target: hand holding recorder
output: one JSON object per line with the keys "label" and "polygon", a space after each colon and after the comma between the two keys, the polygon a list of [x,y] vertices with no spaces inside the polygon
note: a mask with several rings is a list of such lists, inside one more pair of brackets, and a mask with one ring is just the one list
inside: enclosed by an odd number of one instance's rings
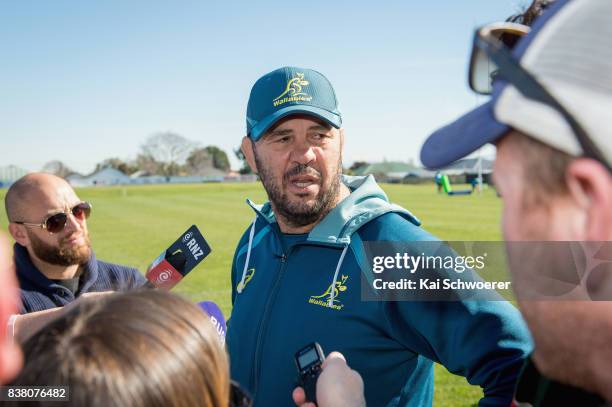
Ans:
{"label": "hand holding recorder", "polygon": [[313,398],[307,397],[306,393],[302,387],[297,387],[293,392],[293,399],[296,405],[300,407],[331,407],[335,406],[362,407],[366,406],[364,395],[363,381],[360,375],[348,366],[344,357],[340,352],[331,352],[323,362],[321,366],[321,370],[316,381],[316,405]]}

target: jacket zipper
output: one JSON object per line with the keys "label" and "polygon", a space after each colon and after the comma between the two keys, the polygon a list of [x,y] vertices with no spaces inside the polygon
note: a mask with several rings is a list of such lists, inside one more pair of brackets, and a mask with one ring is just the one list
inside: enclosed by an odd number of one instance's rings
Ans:
{"label": "jacket zipper", "polygon": [[[288,257],[291,253],[294,247],[306,245],[319,246],[322,244],[318,243],[302,242],[287,248],[289,249],[282,248],[288,252],[286,254],[282,253],[280,257],[281,265],[269,296],[268,297],[259,328],[257,339],[255,352],[251,372],[251,380],[253,391],[252,397],[255,401],[258,390],[258,379],[261,362],[261,349],[263,336],[267,330],[268,316],[272,304],[275,300],[278,290],[279,284],[285,270]],[[276,237],[280,247],[284,247],[278,234]],[[328,245],[334,247],[337,245]],[[329,246],[324,244],[323,246]]]}
{"label": "jacket zipper", "polygon": [[281,265],[265,307],[259,330],[253,364],[251,374],[251,381],[253,385],[254,392],[253,395],[254,400],[258,391],[258,379],[261,360],[261,349],[263,336],[267,330],[268,318],[272,303],[275,302],[280,281],[284,273],[289,253],[291,252],[291,247],[286,255],[283,253],[280,257]]}

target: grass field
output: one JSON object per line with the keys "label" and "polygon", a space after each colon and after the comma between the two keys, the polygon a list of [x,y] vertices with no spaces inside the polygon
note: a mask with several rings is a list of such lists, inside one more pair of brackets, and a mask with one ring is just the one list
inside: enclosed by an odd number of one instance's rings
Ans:
{"label": "grass field", "polygon": [[[192,224],[197,224],[213,249],[210,256],[177,287],[176,291],[194,300],[211,300],[217,302],[228,317],[231,309],[229,272],[236,243],[255,215],[245,203],[247,197],[260,204],[265,201],[265,193],[259,183],[247,184],[222,184],[164,185],[121,187],[103,187],[77,190],[80,198],[92,202],[94,211],[88,223],[94,249],[99,258],[113,262],[133,266],[143,271],[152,260]],[[436,193],[433,184],[423,185],[382,185],[391,200],[413,212],[423,223],[425,229],[444,240],[500,240],[499,223],[501,203],[492,190],[486,191],[481,195],[448,197]],[[469,385],[463,378],[450,374],[442,366],[436,366],[435,398],[434,406],[470,406],[476,404],[482,393],[480,388]],[[6,231],[6,216],[1,216],[0,227]],[[0,190],[0,199],[4,197],[6,190]]]}

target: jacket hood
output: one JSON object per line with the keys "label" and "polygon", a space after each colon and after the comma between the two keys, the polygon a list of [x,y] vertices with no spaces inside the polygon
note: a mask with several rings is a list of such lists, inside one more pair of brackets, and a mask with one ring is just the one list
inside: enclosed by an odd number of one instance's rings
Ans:
{"label": "jacket hood", "polygon": [[[344,199],[317,224],[309,234],[307,242],[345,245],[350,243],[351,235],[368,222],[386,213],[391,212],[397,213],[419,227],[421,223],[412,213],[398,205],[392,204],[385,193],[377,184],[373,176],[348,176],[342,175],[342,182],[351,190],[351,194]],[[263,205],[256,205],[247,199],[248,204],[263,218],[270,223],[277,222],[269,202]]]}
{"label": "jacket hood", "polygon": [[[342,182],[350,189],[351,193],[326,215],[313,229],[308,235],[306,242],[342,248],[342,252],[338,261],[332,280],[331,287],[335,287],[344,258],[351,241],[351,237],[358,229],[372,220],[386,213],[393,212],[398,214],[419,227],[421,222],[407,210],[397,205],[390,203],[385,193],[377,184],[373,176],[357,177],[342,176]],[[236,292],[241,293],[244,287],[253,241],[261,239],[255,235],[256,218],[250,229],[246,258],[240,283]],[[254,209],[257,214],[269,224],[276,221],[269,202],[259,207],[247,199],[248,204]],[[333,305],[335,291],[332,290],[329,300],[329,306]]]}

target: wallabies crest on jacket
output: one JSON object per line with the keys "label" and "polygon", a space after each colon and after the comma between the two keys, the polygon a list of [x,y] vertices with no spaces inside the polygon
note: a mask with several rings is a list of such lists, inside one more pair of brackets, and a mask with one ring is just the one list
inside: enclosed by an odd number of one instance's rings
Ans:
{"label": "wallabies crest on jacket", "polygon": [[[345,284],[348,278],[346,275],[342,275],[340,281],[336,281],[334,288],[331,284],[323,294],[316,296],[310,296],[309,303],[335,309],[342,309],[343,305],[338,298],[340,292],[343,292],[347,290],[347,286]],[[333,306],[330,307],[328,303],[332,292],[333,287],[334,295]]]}

